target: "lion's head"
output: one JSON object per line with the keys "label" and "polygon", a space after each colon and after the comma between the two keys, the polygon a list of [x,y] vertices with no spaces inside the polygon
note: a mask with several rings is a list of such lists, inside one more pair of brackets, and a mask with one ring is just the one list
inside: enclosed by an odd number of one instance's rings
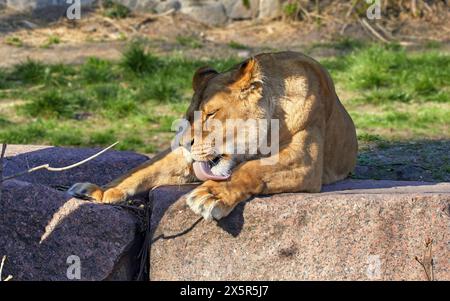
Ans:
{"label": "lion's head", "polygon": [[193,86],[194,94],[190,106],[187,111],[186,118],[191,126],[190,136],[190,153],[194,163],[194,170],[198,178],[202,180],[210,179],[221,180],[228,178],[234,166],[239,163],[256,157],[260,154],[259,147],[260,143],[266,143],[267,127],[262,121],[268,121],[271,115],[269,103],[263,96],[264,83],[261,69],[255,58],[250,58],[226,72],[220,73],[209,67],[203,67],[197,70],[193,78]]}

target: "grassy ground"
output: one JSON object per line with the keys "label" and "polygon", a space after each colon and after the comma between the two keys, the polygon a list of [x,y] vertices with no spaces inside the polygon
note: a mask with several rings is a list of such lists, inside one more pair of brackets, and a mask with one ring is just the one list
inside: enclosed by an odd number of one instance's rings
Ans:
{"label": "grassy ground", "polygon": [[146,52],[140,43],[135,43],[130,45],[120,62],[111,62],[92,57],[81,66],[58,65],[48,65],[33,61],[27,61],[7,70],[0,70],[0,140],[10,143],[31,143],[59,145],[92,146],[102,146],[117,140],[121,141],[119,148],[147,153],[153,153],[168,145],[172,136],[171,127],[173,120],[182,117],[190,98],[191,80],[192,74],[198,67],[209,64],[223,70],[230,67],[238,61],[232,59],[216,61],[197,61],[187,60],[180,57],[158,58]]}
{"label": "grassy ground", "polygon": [[393,45],[386,47],[377,46],[366,48],[356,47],[359,49],[342,58],[335,58],[323,61],[331,72],[339,90],[343,91],[343,101],[350,112],[357,126],[361,140],[384,139],[388,140],[438,138],[449,138],[450,114],[450,56],[442,54],[436,51],[427,51],[408,55],[401,47]]}
{"label": "grassy ground", "polygon": [[[93,57],[80,66],[62,65],[49,65],[34,61],[27,61],[6,70],[0,70],[0,141],[11,143],[23,143],[86,146],[104,146],[117,140],[121,141],[119,148],[152,154],[168,145],[173,134],[170,129],[173,120],[182,117],[191,96],[191,77],[197,67],[209,64],[222,71],[236,63],[238,59],[224,59],[212,61],[188,60],[181,57],[157,57],[146,51],[142,43],[136,42],[130,45],[119,62],[106,61]],[[345,55],[320,60],[330,71],[337,86],[338,94],[356,123],[360,143],[359,172],[361,176],[381,177],[392,173],[394,178],[413,176],[418,179],[433,180],[450,180],[449,150],[450,132],[450,55],[442,53],[434,46],[420,52],[408,53],[399,45],[378,46],[346,40],[327,45],[345,51]],[[416,159],[413,165],[422,171],[417,177],[412,169],[399,172],[398,165],[410,163]],[[403,156],[394,156],[388,152],[397,149]],[[186,44],[192,44],[192,40],[182,40]],[[413,149],[415,154],[404,155]],[[429,145],[437,146],[430,150]],[[432,156],[434,150],[440,150]]]}

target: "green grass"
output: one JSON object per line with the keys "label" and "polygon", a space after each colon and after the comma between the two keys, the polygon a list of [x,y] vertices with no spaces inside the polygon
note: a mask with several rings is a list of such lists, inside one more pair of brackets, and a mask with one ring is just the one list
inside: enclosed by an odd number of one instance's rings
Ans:
{"label": "green grass", "polygon": [[[0,69],[0,141],[11,143],[30,143],[60,145],[91,146],[103,146],[120,139],[119,149],[152,153],[164,147],[172,137],[171,126],[174,120],[182,117],[191,97],[191,78],[196,69],[205,65],[215,66],[219,70],[225,70],[238,62],[233,59],[206,61],[190,60],[180,57],[159,58],[146,51],[143,42],[132,42],[125,51],[120,61],[114,62],[93,57],[86,60],[84,64],[78,66],[62,65],[50,65],[36,61],[28,60],[6,70]],[[13,99],[20,102],[14,106],[4,106],[5,101]]]}
{"label": "green grass", "polygon": [[312,43],[307,50],[307,52],[311,51],[312,49],[321,48],[330,48],[342,51],[350,51],[359,49],[364,47],[365,45],[362,41],[354,39],[347,37],[343,37],[341,38],[334,40],[336,41],[326,42],[320,42]]}
{"label": "green grass", "polygon": [[284,15],[291,18],[295,18],[298,11],[298,3],[294,2],[290,2],[283,5],[283,11]]}
{"label": "green grass", "polygon": [[437,41],[429,41],[425,44],[425,48],[430,49],[437,49],[441,48],[442,45],[441,42]]}
{"label": "green grass", "polygon": [[230,41],[228,44],[229,47],[233,49],[242,50],[248,49],[248,47],[247,46],[242,44],[235,41]]}
{"label": "green grass", "polygon": [[65,93],[60,90],[50,89],[32,99],[33,100],[20,107],[20,111],[31,117],[40,117],[48,119],[51,118],[69,118],[76,114],[78,110],[83,109],[87,110],[92,109],[92,104],[87,97],[84,97],[77,93]]}
{"label": "green grass", "polygon": [[131,10],[128,7],[113,0],[103,0],[102,3],[104,9],[103,11],[103,15],[110,18],[121,19],[126,18],[131,14]]}
{"label": "green grass", "polygon": [[198,49],[203,47],[201,40],[194,36],[177,36],[176,39],[177,43],[181,45],[182,46],[188,47],[194,49]]}
{"label": "green grass", "polygon": [[112,80],[115,76],[115,72],[113,69],[113,64],[108,61],[94,57],[90,57],[80,68],[81,77],[88,83],[107,82]]}
{"label": "green grass", "polygon": [[47,73],[47,67],[40,62],[27,59],[27,61],[15,65],[12,71],[9,76],[9,79],[15,80],[20,82],[24,84],[35,84],[41,81],[46,78]]}
{"label": "green grass", "polygon": [[422,103],[432,101],[446,103],[450,102],[450,55],[432,51],[409,54],[401,47],[395,46],[375,46],[364,48],[358,51],[354,51],[348,56],[324,61],[324,63],[331,71],[335,81],[352,91],[358,91],[360,95],[359,100],[363,103],[379,103],[403,102],[407,103],[418,102]]}
{"label": "green grass", "polygon": [[7,74],[7,73],[4,69],[0,68],[0,89],[4,89],[8,87]]}
{"label": "green grass", "polygon": [[[360,139],[364,143],[373,142],[383,147],[387,141],[402,141],[410,139],[449,139],[450,111],[450,56],[432,49],[428,49],[424,51],[408,52],[403,48],[397,45],[362,45],[358,43],[346,42],[349,51],[347,55],[322,60],[323,64],[329,69],[337,86],[338,93],[355,122]],[[370,141],[372,137],[377,137],[378,141]]]}
{"label": "green grass", "polygon": [[160,60],[156,57],[150,53],[148,53],[145,49],[144,43],[141,41],[132,41],[129,45],[123,54],[123,57],[121,63],[125,70],[130,71],[137,74],[150,73],[155,72],[160,65]]}
{"label": "green grass", "polygon": [[[160,57],[148,52],[145,41],[134,41],[129,44],[120,60],[115,62],[93,57],[88,59],[81,65],[49,65],[42,62],[28,60],[8,69],[0,69],[0,141],[11,143],[24,143],[83,146],[105,146],[117,140],[121,141],[118,149],[152,153],[167,146],[173,134],[170,130],[173,120],[182,117],[192,95],[191,78],[197,68],[206,65],[214,66],[218,70],[226,70],[241,59],[191,60],[178,56]],[[368,45],[349,40],[337,41],[333,47],[346,50],[345,55],[321,61],[331,73],[337,87],[338,94],[355,122],[361,145],[374,144],[381,148],[387,148],[394,141],[429,139],[450,139],[450,101],[449,97],[450,57],[434,48],[410,53],[395,45],[384,46]],[[17,101],[16,105],[5,105],[12,100]]]}
{"label": "green grass", "polygon": [[[385,139],[390,140],[425,139],[425,138],[442,139],[446,139],[450,138],[449,132],[450,118],[450,104],[445,104],[430,102],[425,105],[401,104],[380,105],[376,107],[366,106],[362,109],[356,104],[347,101],[346,106],[350,113],[357,127],[358,132],[365,136],[377,135]],[[371,140],[363,139],[367,141]]]}
{"label": "green grass", "polygon": [[59,37],[55,35],[50,35],[47,40],[41,47],[44,48],[48,48],[52,46],[52,45],[56,45],[61,43],[61,41]]}
{"label": "green grass", "polygon": [[10,36],[5,39],[5,43],[8,45],[18,47],[22,47],[23,45],[23,41],[18,37],[14,36]]}
{"label": "green grass", "polygon": [[416,139],[449,139],[450,111],[450,56],[434,49],[414,52],[409,52],[397,45],[389,45],[385,46],[374,45],[370,46],[359,46],[351,50],[349,54],[342,57],[323,60],[322,62],[330,71],[339,91],[345,91],[345,97],[341,97],[355,122],[359,134],[363,136],[368,135],[376,135],[383,138],[381,144],[385,141]]}

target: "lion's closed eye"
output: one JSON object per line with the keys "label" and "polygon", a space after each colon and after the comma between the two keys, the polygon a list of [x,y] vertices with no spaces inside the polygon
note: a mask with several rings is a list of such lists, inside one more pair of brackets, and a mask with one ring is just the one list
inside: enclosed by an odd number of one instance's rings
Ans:
{"label": "lion's closed eye", "polygon": [[208,119],[215,116],[216,114],[219,110],[219,109],[212,111],[208,113],[206,113],[206,119]]}

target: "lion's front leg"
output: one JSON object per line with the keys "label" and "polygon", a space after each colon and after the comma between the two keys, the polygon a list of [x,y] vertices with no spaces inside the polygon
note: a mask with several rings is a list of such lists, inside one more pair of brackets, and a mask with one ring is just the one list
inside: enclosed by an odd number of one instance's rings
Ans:
{"label": "lion's front leg", "polygon": [[190,208],[196,213],[203,216],[207,220],[220,219],[228,215],[235,207],[239,203],[246,200],[257,193],[258,190],[249,189],[254,186],[258,186],[258,184],[243,180],[237,173],[232,180],[224,182],[218,182],[210,180],[205,182],[201,185],[193,190],[187,197],[186,201]]}
{"label": "lion's front leg", "polygon": [[195,179],[192,175],[192,163],[189,158],[187,151],[180,147],[172,151],[169,149],[159,154],[150,160],[139,166],[133,169],[124,175],[110,183],[103,188],[91,183],[78,183],[72,186],[67,192],[74,197],[90,199],[99,202],[110,203],[115,203],[123,201],[130,197],[149,190],[154,187],[160,185],[173,185],[187,183]]}
{"label": "lion's front leg", "polygon": [[221,182],[207,181],[192,191],[187,198],[188,205],[196,213],[201,215],[207,220],[220,219],[228,215],[239,203],[259,194],[270,194],[288,192],[319,192],[322,184],[323,162],[323,137],[319,128],[312,128],[304,131],[296,135],[290,144],[284,147],[276,158],[272,160],[262,159],[245,162],[238,166],[233,172],[230,180]]}

